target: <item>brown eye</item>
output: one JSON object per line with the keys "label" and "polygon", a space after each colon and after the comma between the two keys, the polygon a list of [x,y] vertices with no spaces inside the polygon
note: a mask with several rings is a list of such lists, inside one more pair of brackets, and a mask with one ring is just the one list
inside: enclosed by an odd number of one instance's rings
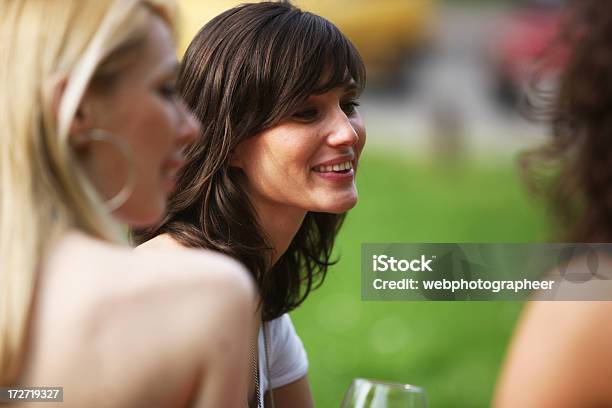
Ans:
{"label": "brown eye", "polygon": [[302,121],[310,121],[316,119],[319,113],[317,109],[313,108],[307,108],[298,111],[293,114],[292,118]]}
{"label": "brown eye", "polygon": [[341,107],[345,114],[349,117],[353,115],[354,115],[356,108],[361,105],[356,101],[350,101],[341,104]]}

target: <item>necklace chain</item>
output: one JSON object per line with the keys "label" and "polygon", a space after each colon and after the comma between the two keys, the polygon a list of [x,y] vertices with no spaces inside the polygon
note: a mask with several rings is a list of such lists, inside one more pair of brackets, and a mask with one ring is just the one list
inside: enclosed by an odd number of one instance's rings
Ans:
{"label": "necklace chain", "polygon": [[[256,336],[253,341],[251,347],[251,361],[252,373],[254,381],[255,391],[255,398],[256,408],[264,408],[262,396],[260,390],[260,381],[258,359],[258,348],[257,344],[258,336]],[[268,341],[267,337],[266,324],[262,321],[262,328],[264,345],[264,356],[266,365],[265,367],[268,379],[270,378],[270,370],[268,358]],[[269,397],[271,408],[275,408],[273,394],[271,388],[269,391]],[[248,405],[250,408],[250,402]]]}
{"label": "necklace chain", "polygon": [[258,358],[257,335],[253,340],[251,347],[251,363],[252,373],[254,381],[255,391],[255,402],[257,408],[264,408],[261,400],[260,383],[258,363]]}

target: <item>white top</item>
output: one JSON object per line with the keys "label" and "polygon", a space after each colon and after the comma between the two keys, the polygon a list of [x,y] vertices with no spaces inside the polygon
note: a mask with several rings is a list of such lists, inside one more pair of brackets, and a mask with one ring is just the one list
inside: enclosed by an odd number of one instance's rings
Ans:
{"label": "white top", "polygon": [[266,323],[266,332],[268,343],[269,373],[271,378],[268,378],[265,358],[263,330],[260,327],[258,342],[260,390],[262,398],[266,390],[278,388],[291,383],[305,376],[308,370],[308,359],[302,342],[298,336],[291,320],[288,313]]}

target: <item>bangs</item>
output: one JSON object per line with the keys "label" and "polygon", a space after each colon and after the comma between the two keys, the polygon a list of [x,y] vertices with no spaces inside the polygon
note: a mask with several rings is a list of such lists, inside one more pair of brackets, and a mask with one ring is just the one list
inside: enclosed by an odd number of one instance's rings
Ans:
{"label": "bangs", "polygon": [[324,18],[308,12],[304,12],[293,7],[290,12],[270,20],[269,27],[272,40],[268,47],[268,52],[263,66],[271,67],[267,77],[267,84],[259,84],[269,91],[268,95],[275,101],[276,109],[271,111],[266,126],[272,126],[305,102],[309,96],[328,92],[335,88],[349,86],[355,89],[357,96],[362,93],[366,82],[366,69],[361,57],[352,43],[336,26]]}
{"label": "bangs", "polygon": [[303,13],[303,19],[311,21],[312,30],[305,30],[304,37],[309,38],[312,54],[301,67],[301,72],[297,73],[296,79],[303,79],[295,85],[311,89],[312,94],[319,94],[327,92],[337,87],[345,86],[354,81],[360,94],[365,86],[365,67],[359,54],[351,42],[339,30],[336,26],[323,18],[310,13]]}
{"label": "bangs", "polygon": [[187,104],[197,115],[203,125],[203,132],[210,134],[230,130],[236,136],[231,142],[232,147],[243,140],[279,123],[307,100],[311,95],[324,93],[339,87],[350,86],[351,96],[361,94],[366,84],[366,70],[361,57],[353,45],[334,24],[319,16],[302,10],[288,3],[270,2],[244,4],[226,11],[213,19],[200,30],[186,51],[179,76],[179,88]]}

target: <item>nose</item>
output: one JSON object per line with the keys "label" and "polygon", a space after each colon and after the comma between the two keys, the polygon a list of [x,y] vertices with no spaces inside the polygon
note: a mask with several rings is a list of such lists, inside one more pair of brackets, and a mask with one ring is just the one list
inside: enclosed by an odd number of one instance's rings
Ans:
{"label": "nose", "polygon": [[336,113],[331,121],[327,139],[328,144],[333,147],[347,146],[350,147],[358,143],[359,137],[357,132],[344,112],[340,109],[337,110],[340,111]]}
{"label": "nose", "polygon": [[199,121],[189,109],[181,101],[179,108],[182,116],[180,126],[177,135],[177,144],[182,147],[190,144],[194,142],[200,133],[200,125]]}

